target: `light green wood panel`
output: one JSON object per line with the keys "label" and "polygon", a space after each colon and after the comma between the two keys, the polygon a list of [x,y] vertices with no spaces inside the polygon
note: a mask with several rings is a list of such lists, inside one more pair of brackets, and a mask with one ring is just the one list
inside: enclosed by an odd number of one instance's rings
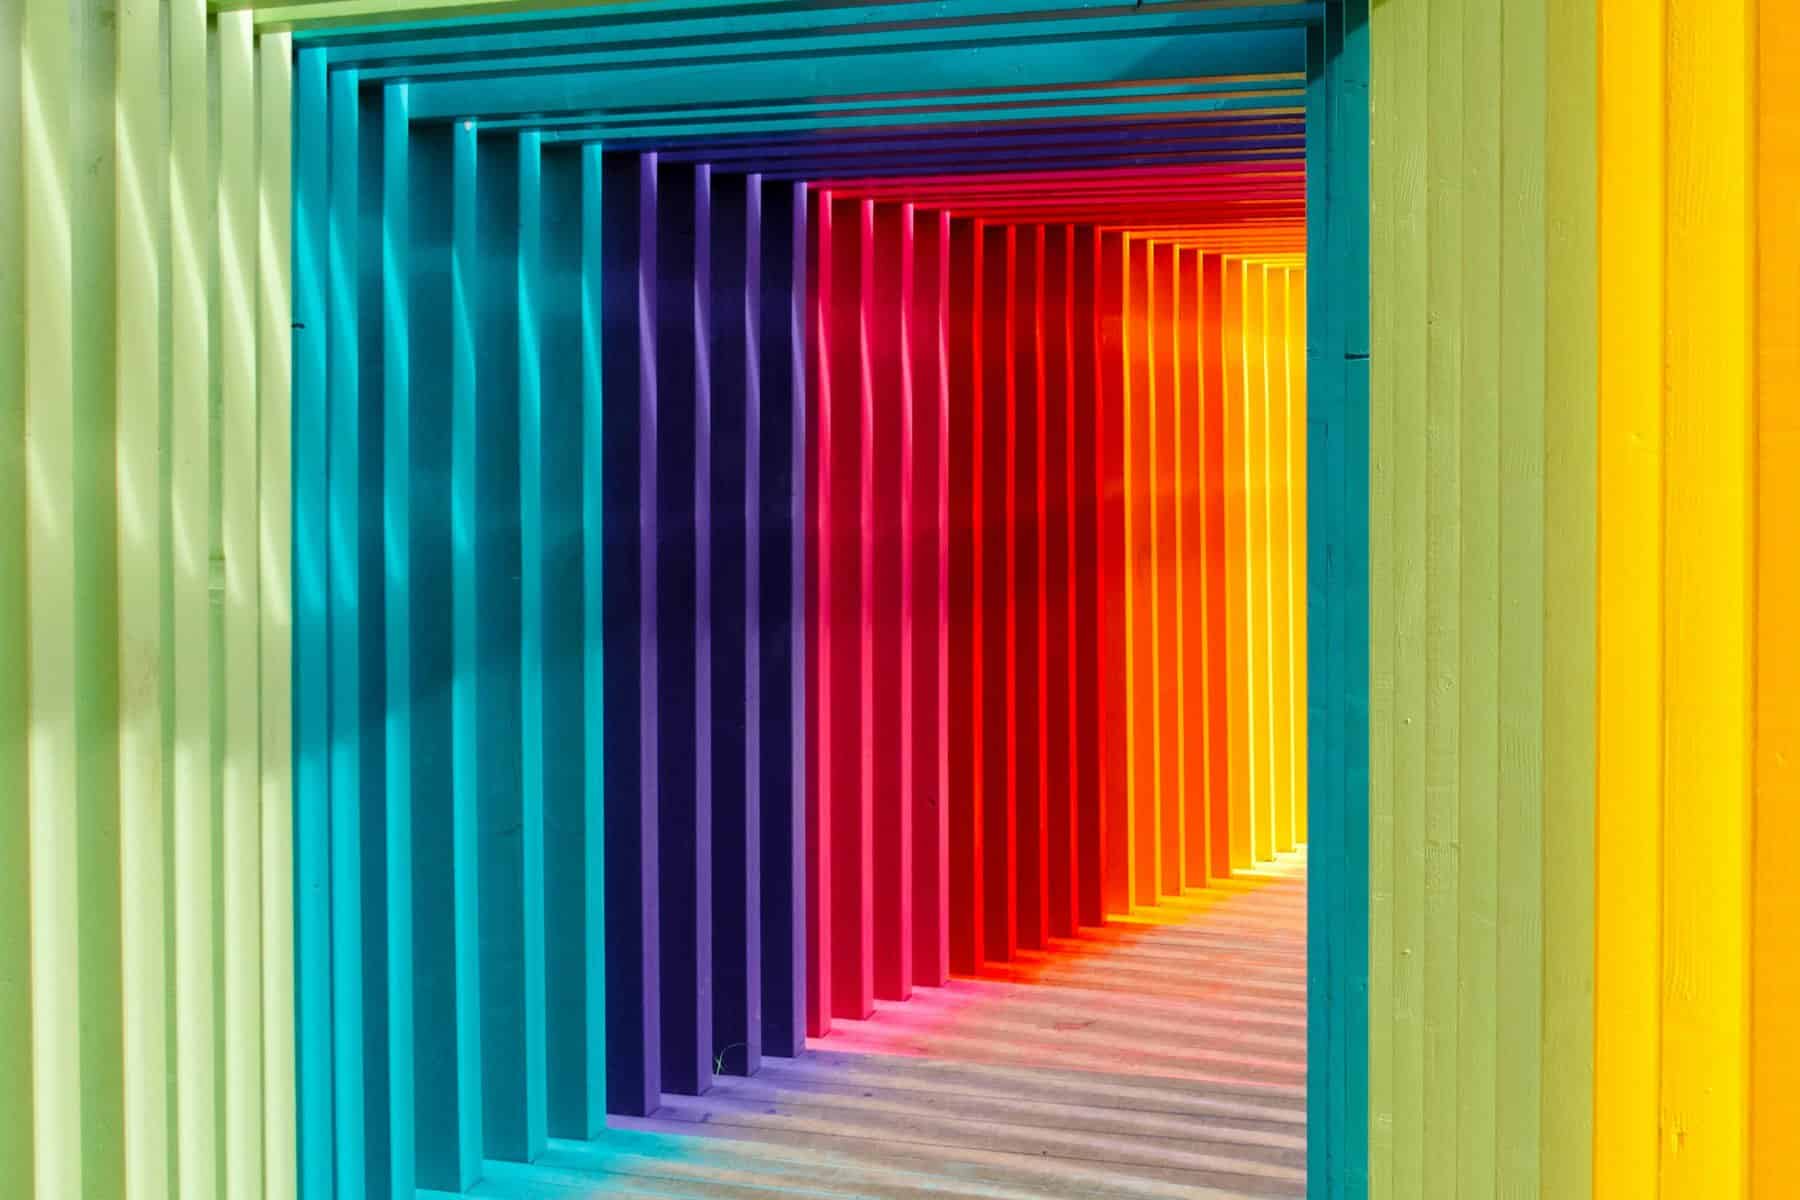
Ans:
{"label": "light green wood panel", "polygon": [[[257,89],[258,50],[248,12],[213,23],[202,0],[37,0],[0,11],[0,508],[19,528],[0,545],[0,973],[0,1067],[6,1078],[0,1158],[21,1193],[43,1197],[263,1195],[261,1138],[291,1142],[292,1022],[265,986],[290,992],[285,616],[266,622],[260,594],[266,565],[286,589],[287,38],[272,39],[279,95]],[[227,529],[247,579],[227,660],[218,568]],[[247,755],[233,780],[214,737],[228,716]],[[283,524],[270,526],[259,494],[262,474],[274,476]],[[277,126],[278,165],[258,160],[265,126]],[[228,431],[239,465],[227,480],[218,441]],[[226,299],[236,303],[229,345],[218,336]],[[275,738],[279,757],[265,779],[262,743]],[[281,367],[279,386],[259,379],[259,362]],[[220,74],[236,88],[231,103],[217,103]],[[274,405],[281,429],[266,431],[259,413]],[[277,689],[275,728],[259,699]],[[220,153],[237,167],[234,180],[220,178]],[[274,830],[258,808],[278,805]],[[274,1013],[274,1042],[260,1030]]]}
{"label": "light green wood panel", "polygon": [[1500,484],[1503,519],[1500,552],[1500,759],[1498,833],[1500,912],[1498,967],[1499,1045],[1496,1163],[1501,1197],[1540,1194],[1542,1064],[1539,1054],[1544,993],[1543,948],[1545,589],[1545,354],[1546,214],[1543,187],[1547,133],[1546,0],[1504,0],[1501,62],[1504,102],[1502,120],[1501,396]]}
{"label": "light green wood panel", "polygon": [[259,273],[257,64],[252,23],[248,12],[218,16],[216,29],[219,131],[217,198],[220,527],[215,585],[219,586],[221,654],[219,697],[222,706],[220,858],[224,869],[217,883],[223,907],[221,1006],[223,1113],[212,1136],[223,1152],[227,1194],[253,1194],[261,1181],[262,981],[260,747],[258,480],[259,476],[257,298]]}
{"label": "light green wood panel", "polygon": [[172,1003],[167,776],[172,765],[167,736],[171,688],[162,668],[169,606],[165,503],[169,474],[163,444],[172,386],[165,314],[169,286],[168,93],[165,6],[157,0],[122,0],[116,11],[116,97],[113,127],[117,185],[112,197],[116,227],[116,372],[113,429],[117,473],[114,494],[118,542],[118,718],[119,921],[121,926],[125,1177],[129,1195],[157,1195],[169,1185],[175,1164],[170,1142],[170,1011]]}
{"label": "light green wood panel", "polygon": [[291,137],[292,45],[286,34],[265,34],[258,40],[258,257],[257,292],[259,500],[257,550],[259,601],[261,864],[264,1194],[270,1200],[292,1200],[297,1178],[295,1092],[292,799],[291,792],[291,427],[290,400],[291,303],[289,249],[291,242]]}
{"label": "light green wood panel", "polygon": [[29,824],[27,757],[28,583],[25,547],[28,524],[27,468],[24,447],[25,410],[24,315],[25,259],[22,156],[22,5],[0,3],[0,1159],[15,1179],[29,1180],[32,1175],[32,1120]]}
{"label": "light green wood panel", "polygon": [[1459,758],[1459,989],[1456,1070],[1456,1194],[1470,1199],[1495,1197],[1495,1131],[1498,1059],[1501,1054],[1497,1007],[1499,869],[1497,823],[1500,741],[1497,711],[1500,654],[1499,555],[1504,521],[1500,495],[1500,444],[1503,400],[1499,385],[1502,350],[1498,280],[1502,254],[1501,195],[1501,65],[1498,50],[1505,32],[1498,6],[1469,2],[1464,6],[1461,55],[1464,100],[1461,121],[1462,280],[1460,403],[1461,415],[1461,651]]}
{"label": "light green wood panel", "polygon": [[1386,361],[1393,391],[1393,521],[1391,553],[1394,678],[1393,741],[1393,998],[1388,1020],[1393,1040],[1393,1197],[1426,1200],[1423,1182],[1426,1066],[1427,863],[1426,738],[1428,696],[1426,628],[1428,600],[1425,551],[1429,535],[1428,476],[1429,449],[1427,308],[1430,278],[1427,164],[1430,6],[1416,0],[1389,0],[1397,10],[1386,48],[1378,41],[1374,53],[1394,55],[1393,137],[1374,174],[1396,173],[1392,275],[1394,321],[1388,344],[1372,348],[1372,362]]}
{"label": "light green wood panel", "polygon": [[1463,0],[1433,4],[1427,20],[1426,260],[1425,355],[1425,539],[1414,551],[1422,553],[1425,577],[1424,689],[1423,1008],[1422,1186],[1426,1198],[1454,1195],[1458,1138],[1461,800],[1460,737],[1464,692],[1463,651],[1485,631],[1463,628],[1461,605],[1462,504],[1461,461],[1463,314]]}
{"label": "light green wood panel", "polygon": [[1544,981],[1541,1180],[1544,1194],[1580,1200],[1593,1194],[1595,922],[1598,518],[1598,16],[1596,0],[1560,0],[1547,4],[1546,84],[1556,89],[1547,113],[1546,181],[1546,541],[1544,879]]}
{"label": "light green wood panel", "polygon": [[110,5],[34,0],[25,5],[23,38],[26,291],[27,578],[30,586],[29,793],[36,1193],[44,1198],[115,1194],[122,1186],[122,1111],[120,1000],[117,615],[114,492],[114,64]]}
{"label": "light green wood panel", "polygon": [[218,754],[214,721],[224,710],[215,684],[221,662],[215,636],[211,574],[217,513],[216,414],[216,241],[213,132],[216,64],[209,62],[207,21],[194,0],[179,0],[170,10],[171,129],[169,142],[173,271],[170,305],[172,328],[181,332],[170,345],[174,383],[170,407],[170,553],[172,621],[164,675],[174,686],[173,774],[170,802],[174,839],[176,955],[176,1144],[182,1196],[217,1194],[222,1102],[217,1075],[220,1043],[216,875]]}

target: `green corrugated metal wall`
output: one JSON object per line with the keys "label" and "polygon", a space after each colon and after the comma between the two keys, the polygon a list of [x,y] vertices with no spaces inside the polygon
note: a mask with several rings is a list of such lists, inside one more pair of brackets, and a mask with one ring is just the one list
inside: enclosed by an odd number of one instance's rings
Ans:
{"label": "green corrugated metal wall", "polygon": [[256,35],[248,12],[209,18],[203,0],[11,0],[0,7],[0,421],[0,753],[0,1158],[9,1181],[35,1180],[38,1197],[292,1194],[292,899],[288,762],[288,236],[289,38]]}

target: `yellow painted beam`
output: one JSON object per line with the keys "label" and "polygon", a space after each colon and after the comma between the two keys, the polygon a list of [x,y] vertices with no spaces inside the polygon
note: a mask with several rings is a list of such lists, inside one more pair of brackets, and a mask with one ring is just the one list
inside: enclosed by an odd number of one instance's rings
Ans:
{"label": "yellow painted beam", "polygon": [[1668,11],[1667,310],[1665,446],[1665,832],[1662,964],[1661,1160],[1663,1196],[1735,1200],[1746,1193],[1750,790],[1752,423],[1750,346],[1752,274],[1750,167],[1752,0],[1673,0]]}
{"label": "yellow painted beam", "polygon": [[1289,361],[1290,273],[1286,267],[1272,266],[1266,270],[1265,305],[1267,326],[1265,375],[1268,381],[1266,450],[1268,545],[1270,723],[1270,800],[1272,812],[1271,840],[1275,851],[1283,854],[1294,849],[1293,762],[1292,752],[1293,720],[1291,569],[1294,548],[1290,540],[1289,510],[1291,482]]}
{"label": "yellow painted beam", "polygon": [[1273,767],[1269,574],[1269,494],[1268,411],[1269,405],[1266,288],[1267,268],[1259,261],[1246,261],[1244,268],[1245,439],[1246,589],[1246,631],[1248,642],[1249,771],[1252,853],[1257,862],[1269,860],[1274,855],[1272,772]]}
{"label": "yellow painted beam", "polygon": [[1665,30],[1661,5],[1645,8],[1628,0],[1602,0],[1599,259],[1600,317],[1599,444],[1599,669],[1597,705],[1596,1011],[1604,1015],[1595,1032],[1595,1200],[1656,1200],[1659,1175],[1661,884],[1663,817],[1663,641],[1665,192]]}
{"label": "yellow painted beam", "polygon": [[1290,446],[1289,543],[1292,548],[1290,589],[1292,653],[1290,671],[1293,723],[1291,747],[1295,842],[1308,842],[1308,778],[1307,553],[1307,479],[1308,463],[1307,412],[1307,270],[1303,267],[1290,268],[1289,300],[1290,330],[1288,349]]}

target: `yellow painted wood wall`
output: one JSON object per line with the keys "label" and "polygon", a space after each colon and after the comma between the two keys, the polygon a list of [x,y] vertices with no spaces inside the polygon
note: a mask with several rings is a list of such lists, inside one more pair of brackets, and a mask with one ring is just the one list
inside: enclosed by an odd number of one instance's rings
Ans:
{"label": "yellow painted wood wall", "polygon": [[256,36],[249,12],[209,17],[204,0],[8,0],[0,5],[0,1176],[0,1192],[46,1200],[120,1196],[291,1196],[294,1189],[292,899],[288,679],[289,36]]}
{"label": "yellow painted wood wall", "polygon": [[1794,1192],[1792,1138],[1800,1060],[1791,1014],[1800,972],[1800,889],[1785,862],[1800,826],[1800,775],[1796,774],[1800,653],[1793,614],[1800,609],[1800,436],[1800,208],[1800,14],[1780,0],[1674,1],[1648,7],[1608,0],[1602,5],[1601,480],[1598,933],[1595,1195],[1603,1198],[1778,1197]]}

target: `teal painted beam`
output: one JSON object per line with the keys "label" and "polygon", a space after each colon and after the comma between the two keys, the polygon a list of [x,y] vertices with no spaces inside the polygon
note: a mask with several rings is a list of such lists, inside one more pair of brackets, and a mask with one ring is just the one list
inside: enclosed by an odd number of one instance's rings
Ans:
{"label": "teal painted beam", "polygon": [[388,1186],[394,1196],[410,1195],[417,1188],[414,1047],[414,1005],[413,710],[415,695],[412,646],[416,599],[412,589],[413,471],[410,298],[406,265],[412,262],[411,211],[413,199],[406,88],[387,88],[381,100],[381,205],[377,270],[382,304],[381,371],[381,543],[383,567],[385,669],[383,706],[386,954]]}
{"label": "teal painted beam", "polygon": [[[1064,55],[1077,56],[1108,40],[1128,40],[1148,46],[1201,34],[1220,45],[1247,43],[1272,31],[1293,39],[1300,29],[1290,20],[1265,18],[1228,23],[1218,19],[1223,12],[1254,14],[1256,10],[1204,9],[1154,13],[1136,9],[1103,17],[1027,22],[913,22],[897,16],[866,29],[835,29],[818,21],[771,36],[756,28],[715,34],[657,24],[571,29],[554,48],[521,46],[513,39],[456,53],[452,39],[441,39],[372,62],[355,55],[331,58],[333,68],[354,68],[370,80],[424,80],[491,73],[498,62],[511,74],[560,76],[597,69],[639,67],[689,68],[704,64],[803,61],[827,52],[859,54],[878,79],[890,74],[884,63],[889,56],[922,49],[946,53],[985,48],[1008,54],[1028,45],[1059,48]],[[1190,78],[1214,73],[1255,74],[1254,70],[1192,70],[1170,75],[1138,73],[1140,79]],[[688,95],[712,98],[701,90]]]}
{"label": "teal painted beam", "polygon": [[580,235],[581,437],[582,655],[584,706],[583,745],[589,761],[583,792],[583,818],[588,834],[584,881],[585,1023],[585,1137],[596,1137],[604,1130],[607,1095],[606,849],[605,844],[607,781],[606,763],[605,546],[606,471],[604,449],[605,412],[603,314],[605,274],[602,153],[597,144],[580,150]]}
{"label": "teal painted beam", "polygon": [[[974,22],[1036,17],[1065,19],[1095,12],[1119,14],[1119,0],[907,0],[901,3],[857,4],[854,0],[766,5],[748,13],[742,0],[643,0],[625,9],[609,4],[556,13],[543,11],[475,17],[456,21],[365,23],[353,29],[324,27],[298,30],[293,36],[298,44],[330,47],[335,54],[370,55],[366,62],[424,52],[450,44],[454,51],[479,56],[503,51],[555,47],[590,36],[595,25],[607,27],[607,40],[627,42],[667,36],[670,25],[689,37],[724,40],[755,34],[809,31],[829,22],[847,30],[906,21]],[[1297,0],[1193,10],[1185,8],[1186,0],[1151,0],[1135,5],[1128,20],[1167,15],[1172,9],[1187,20],[1220,30],[1309,25],[1322,20],[1326,5],[1318,0]],[[259,21],[294,10],[293,3],[259,3]]]}
{"label": "teal painted beam", "polygon": [[1224,37],[1123,34],[1081,45],[1049,44],[918,46],[888,50],[875,59],[851,49],[822,49],[800,56],[751,62],[674,60],[659,66],[624,65],[608,70],[560,71],[550,75],[500,76],[420,82],[414,90],[414,119],[468,118],[621,105],[669,105],[703,95],[712,103],[812,99],[820,96],[957,91],[1111,83],[1123,80],[1291,73],[1305,68],[1305,33],[1297,28]]}
{"label": "teal painted beam", "polygon": [[325,55],[308,50],[298,56],[295,78],[293,309],[294,475],[299,482],[293,506],[294,612],[293,651],[294,703],[294,774],[297,1074],[299,1188],[304,1197],[331,1196],[334,1181],[332,1059],[333,1038],[330,855],[329,724],[330,716],[326,522],[327,509],[326,318],[324,256],[328,243],[328,138]]}

